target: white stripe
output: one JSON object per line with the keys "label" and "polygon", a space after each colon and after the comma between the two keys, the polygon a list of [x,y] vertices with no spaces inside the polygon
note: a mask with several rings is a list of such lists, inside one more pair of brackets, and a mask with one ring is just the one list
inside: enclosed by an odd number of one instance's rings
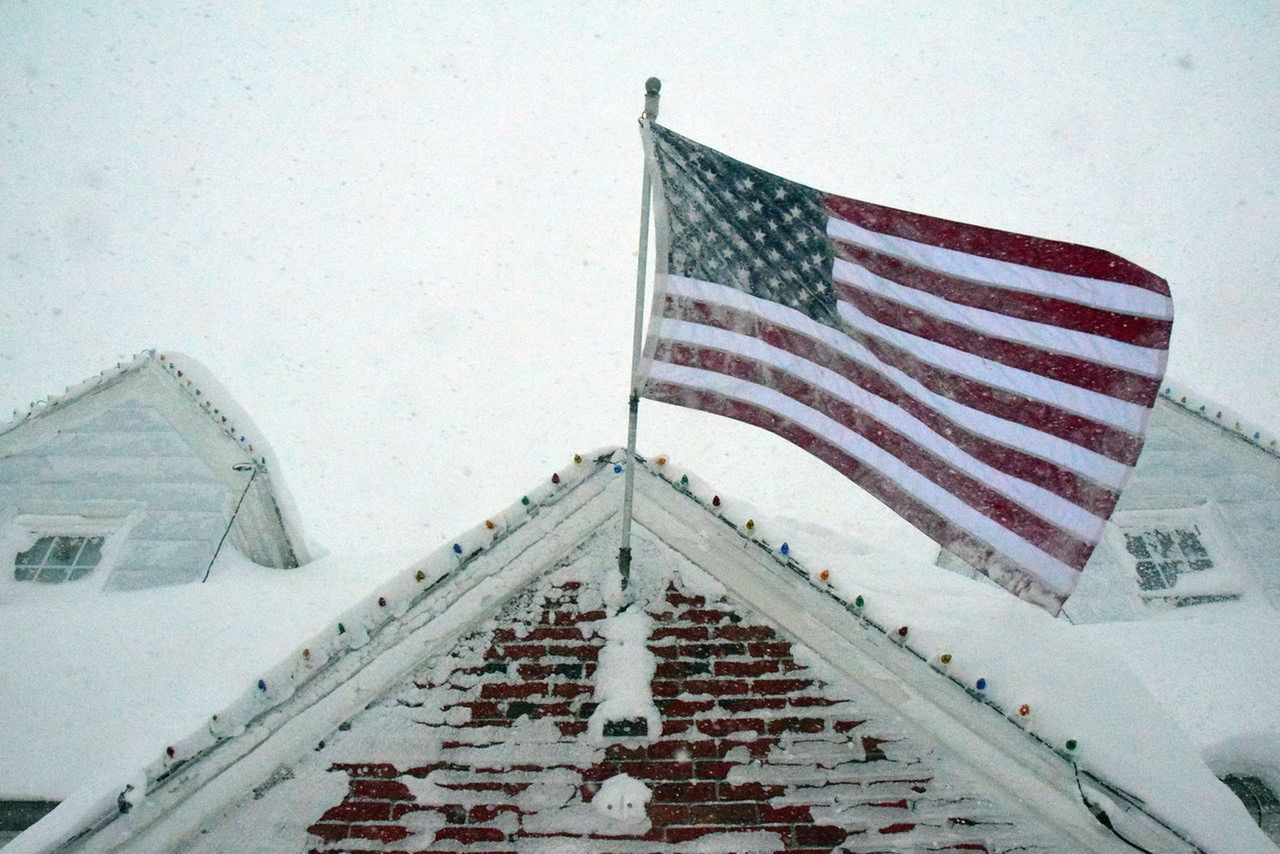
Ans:
{"label": "white stripe", "polygon": [[775,390],[714,372],[655,361],[650,370],[650,378],[711,392],[755,405],[798,424],[874,469],[942,517],[1010,559],[1055,592],[1066,594],[1072,590],[1079,574],[1069,566],[980,512],[853,431]]}
{"label": "white stripe", "polygon": [[834,238],[900,258],[918,266],[997,287],[1048,295],[1079,304],[1155,318],[1169,319],[1173,317],[1172,300],[1168,297],[1136,286],[1080,276],[1052,272],[939,247],[869,230],[833,217],[828,219],[827,234]]}
{"label": "white stripe", "polygon": [[1147,408],[1097,392],[1012,367],[918,336],[907,333],[874,320],[849,303],[841,301],[836,305],[841,319],[859,331],[882,339],[935,367],[1060,408],[1138,435],[1143,432],[1148,412]]}
{"label": "white stripe", "polygon": [[[1119,489],[1126,483],[1130,468],[1107,457],[1058,437],[959,403],[932,391],[899,369],[885,364],[863,346],[833,328],[820,324],[798,311],[727,286],[676,276],[665,276],[665,286],[668,293],[726,306],[750,313],[818,340],[879,374],[910,396],[967,429],[1018,450],[1052,462],[1111,489]],[[656,324],[651,323],[651,336],[660,338],[668,319],[658,318]]]}
{"label": "white stripe", "polygon": [[741,355],[794,375],[875,418],[882,424],[905,436],[918,446],[927,449],[956,469],[972,477],[999,494],[1084,541],[1095,544],[1100,538],[1105,521],[1066,499],[1039,486],[1011,475],[975,458],[902,408],[868,392],[834,371],[772,346],[757,338],[709,326],[683,321],[670,320],[663,324],[662,334],[675,341]]}
{"label": "white stripe", "polygon": [[859,265],[837,258],[834,263],[833,279],[857,289],[927,313],[939,319],[959,324],[991,336],[1157,378],[1162,377],[1168,350],[1142,347],[1101,336],[1019,318],[953,302],[884,278]]}

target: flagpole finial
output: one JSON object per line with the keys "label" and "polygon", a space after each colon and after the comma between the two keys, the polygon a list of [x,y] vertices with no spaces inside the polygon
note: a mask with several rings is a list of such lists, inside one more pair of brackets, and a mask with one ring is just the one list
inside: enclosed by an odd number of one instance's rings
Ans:
{"label": "flagpole finial", "polygon": [[649,77],[645,83],[645,98],[644,117],[649,120],[653,120],[657,117],[660,97],[661,81],[655,77]]}

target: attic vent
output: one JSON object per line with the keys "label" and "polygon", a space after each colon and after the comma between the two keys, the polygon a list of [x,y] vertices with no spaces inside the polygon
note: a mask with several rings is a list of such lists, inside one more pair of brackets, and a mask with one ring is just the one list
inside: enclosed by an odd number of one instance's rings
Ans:
{"label": "attic vent", "polygon": [[1242,802],[1253,819],[1267,836],[1280,845],[1280,801],[1263,780],[1257,777],[1228,774],[1221,779]]}
{"label": "attic vent", "polygon": [[78,580],[93,570],[101,560],[104,536],[42,536],[28,550],[18,553],[14,560],[14,577],[16,581],[34,581],[42,583],[56,583]]}

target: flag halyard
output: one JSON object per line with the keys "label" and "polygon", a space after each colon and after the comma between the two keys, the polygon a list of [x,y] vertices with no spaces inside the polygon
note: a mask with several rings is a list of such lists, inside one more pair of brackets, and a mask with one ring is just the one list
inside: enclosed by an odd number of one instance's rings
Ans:
{"label": "flag halyard", "polygon": [[644,397],[724,415],[771,430],[833,466],[945,547],[1017,595],[1056,613],[1074,587],[1135,464],[1167,360],[1173,308],[1165,281],[1129,262],[1100,250],[935,219],[827,194],[752,167],[651,123],[643,132],[656,190],[657,274],[649,332],[636,383]]}

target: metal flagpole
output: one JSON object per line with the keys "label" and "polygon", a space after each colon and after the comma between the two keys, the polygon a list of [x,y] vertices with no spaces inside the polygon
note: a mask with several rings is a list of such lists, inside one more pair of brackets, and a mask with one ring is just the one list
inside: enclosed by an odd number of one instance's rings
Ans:
{"label": "metal flagpole", "polygon": [[[644,298],[650,211],[651,178],[646,157],[642,183],[642,196],[633,338],[627,450],[626,454],[621,543],[618,559],[622,590],[628,587],[631,561],[631,537],[635,468],[635,450],[639,395],[635,384],[642,347]],[[659,78],[651,77],[645,83],[644,119],[651,121],[657,118],[661,84]]]}

